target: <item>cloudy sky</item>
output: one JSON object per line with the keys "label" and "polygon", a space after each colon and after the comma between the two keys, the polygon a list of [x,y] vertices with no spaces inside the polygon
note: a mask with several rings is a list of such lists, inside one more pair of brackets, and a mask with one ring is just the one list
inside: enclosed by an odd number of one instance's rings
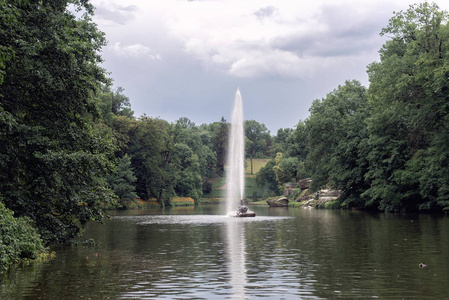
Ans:
{"label": "cloudy sky", "polygon": [[[391,0],[210,0],[91,0],[96,8],[94,20],[101,31],[105,32],[108,44],[103,50],[104,66],[111,74],[115,87],[123,86],[137,117],[144,114],[173,122],[185,116],[198,125],[220,121],[222,116],[229,121],[236,91],[239,87],[243,98],[245,120],[253,119],[266,125],[273,135],[280,128],[294,128],[299,121],[307,118],[313,99],[320,99],[347,80],[357,79],[368,87],[366,66],[379,59],[378,51],[386,39],[378,35],[395,11],[405,10],[416,1]],[[448,0],[434,1],[443,9],[449,10]]]}

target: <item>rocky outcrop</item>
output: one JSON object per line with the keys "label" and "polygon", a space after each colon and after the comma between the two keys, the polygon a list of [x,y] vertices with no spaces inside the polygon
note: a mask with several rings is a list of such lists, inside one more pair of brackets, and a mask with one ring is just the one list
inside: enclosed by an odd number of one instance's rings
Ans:
{"label": "rocky outcrop", "polygon": [[334,200],[338,199],[341,195],[341,191],[328,189],[324,189],[314,194],[308,193],[308,196],[304,195],[303,197],[302,193],[298,199],[296,199],[296,202],[301,202],[301,206],[306,207],[326,207],[327,204]]}
{"label": "rocky outcrop", "polygon": [[304,189],[301,193],[295,200],[296,202],[300,202],[302,201],[311,199],[313,196],[309,189]]}
{"label": "rocky outcrop", "polygon": [[302,191],[309,189],[310,185],[312,180],[309,178],[305,178],[303,179],[302,179],[297,182],[292,182],[286,183],[284,188],[283,195],[283,196],[288,197],[294,195],[298,190],[298,188]]}
{"label": "rocky outcrop", "polygon": [[283,194],[286,198],[287,197],[294,194],[296,189],[297,185],[296,183],[286,183],[284,189]]}
{"label": "rocky outcrop", "polygon": [[288,207],[288,205],[289,201],[287,197],[282,197],[277,199],[271,200],[266,200],[267,204],[271,207]]}
{"label": "rocky outcrop", "polygon": [[335,199],[341,196],[341,191],[327,189],[323,189],[318,192],[318,198],[323,199],[325,199],[330,198]]}
{"label": "rocky outcrop", "polygon": [[302,190],[309,189],[310,187],[311,181],[313,181],[309,178],[305,178],[298,181],[298,187]]}

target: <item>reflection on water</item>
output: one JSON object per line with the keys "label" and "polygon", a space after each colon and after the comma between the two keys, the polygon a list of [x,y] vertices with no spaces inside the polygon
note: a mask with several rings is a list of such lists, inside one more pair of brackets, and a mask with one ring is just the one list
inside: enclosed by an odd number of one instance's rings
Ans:
{"label": "reflection on water", "polygon": [[232,298],[237,299],[246,299],[245,294],[245,287],[247,283],[246,272],[245,249],[245,229],[241,218],[231,218],[226,223],[227,249],[229,264],[230,283],[232,291],[231,292]]}
{"label": "reflection on water", "polygon": [[[101,242],[100,246],[60,250],[54,260],[15,269],[0,279],[0,299],[118,299],[282,299],[327,299],[331,298],[352,299],[378,298],[383,299],[449,299],[447,284],[449,277],[449,218],[426,215],[412,215],[368,214],[361,212],[295,209],[271,209],[260,207],[250,207],[258,216],[254,218],[229,218],[222,215],[221,208],[212,206],[199,208],[120,212],[104,225],[91,224],[85,234],[85,238],[93,238]],[[420,262],[426,262],[427,268],[418,268]]]}

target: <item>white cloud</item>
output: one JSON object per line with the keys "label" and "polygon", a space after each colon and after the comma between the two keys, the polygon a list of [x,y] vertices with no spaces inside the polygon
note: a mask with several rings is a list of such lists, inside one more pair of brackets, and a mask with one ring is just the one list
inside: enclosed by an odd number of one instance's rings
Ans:
{"label": "white cloud", "polygon": [[[242,1],[230,1],[216,2],[212,1],[176,2],[177,6],[171,6],[166,22],[172,36],[183,41],[185,52],[200,61],[209,69],[216,69],[237,77],[275,76],[304,78],[314,74],[313,67],[323,68],[327,65],[335,65],[341,63],[341,55],[351,59],[355,53],[362,54],[369,46],[374,53],[379,49],[373,48],[373,40],[377,40],[381,25],[374,24],[369,15],[374,13],[382,15],[377,5],[351,0],[341,1],[338,7],[345,7],[345,12],[332,15],[332,9],[337,10],[335,5],[327,5],[325,1],[313,1],[306,4],[287,0],[279,1],[270,6],[270,1],[256,0]],[[326,64],[321,63],[324,55]],[[380,20],[378,24],[383,24],[384,20]],[[352,43],[347,42],[352,38]],[[388,10],[388,16],[392,11]],[[329,61],[335,58],[335,62]]]}
{"label": "white cloud", "polygon": [[[145,56],[151,59],[160,59],[162,55],[166,58],[183,50],[187,56],[200,62],[204,70],[218,72],[239,78],[250,78],[279,76],[283,78],[309,78],[327,66],[338,66],[358,55],[366,56],[368,51],[370,58],[376,56],[381,43],[378,33],[392,15],[392,11],[398,7],[406,9],[408,5],[398,5],[403,0],[389,1],[385,0],[369,1],[347,0],[334,1],[318,0],[313,1],[279,0],[275,2],[268,0],[187,1],[173,0],[156,1],[150,0],[129,0],[126,6],[120,5],[117,0],[104,1],[94,0],[99,3],[104,15],[111,19],[114,15],[129,16],[127,26],[115,30],[115,35],[120,38],[114,41],[113,49],[118,55]],[[145,44],[152,45],[149,49]]]}
{"label": "white cloud", "polygon": [[247,55],[233,62],[229,70],[229,74],[239,77],[257,77],[265,75],[274,75],[282,77],[289,76],[287,77],[301,75],[298,68],[301,64],[301,59],[296,55],[289,52],[277,50],[272,50],[271,52],[263,51],[259,51],[251,53],[246,53]]}
{"label": "white cloud", "polygon": [[[91,0],[98,9],[94,20],[105,33],[109,43],[102,55],[105,60],[104,67],[111,72],[117,86],[123,86],[131,100],[136,115],[145,114],[167,118],[170,122],[184,115],[196,123],[219,121],[228,109],[227,104],[236,87],[240,86],[246,105],[265,108],[246,111],[248,119],[252,118],[266,124],[274,133],[278,128],[293,127],[298,120],[306,117],[312,100],[322,97],[348,79],[357,79],[367,86],[366,66],[379,58],[378,51],[386,39],[377,34],[386,26],[394,11],[407,10],[411,0],[319,0],[309,1],[287,0],[200,0],[196,1],[180,0]],[[449,9],[449,1],[435,0],[442,9]]]}
{"label": "white cloud", "polygon": [[101,18],[109,21],[123,25],[127,23],[134,18],[135,14],[137,11],[137,5],[123,5],[109,1],[103,1],[95,0],[94,2],[96,9],[95,14]]}
{"label": "white cloud", "polygon": [[126,57],[141,58],[145,58],[153,60],[161,60],[161,55],[160,55],[156,53],[150,48],[146,46],[139,43],[130,45],[123,46],[122,47],[121,42],[116,42],[111,47],[114,53],[119,56]]}

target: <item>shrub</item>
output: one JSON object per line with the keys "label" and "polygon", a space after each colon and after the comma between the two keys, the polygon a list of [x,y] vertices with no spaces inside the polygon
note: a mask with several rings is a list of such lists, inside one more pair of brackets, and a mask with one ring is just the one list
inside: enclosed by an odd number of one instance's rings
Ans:
{"label": "shrub", "polygon": [[208,194],[212,192],[213,186],[211,181],[209,180],[205,180],[202,187],[203,193]]}
{"label": "shrub", "polygon": [[3,203],[0,202],[0,272],[4,271],[12,264],[29,259],[35,259],[37,258],[46,251],[42,240],[37,232],[37,229],[31,226],[32,220],[26,217],[15,218],[13,212],[5,207]]}
{"label": "shrub", "polygon": [[195,202],[193,198],[189,197],[175,197],[174,199],[173,197],[173,202],[174,206],[191,206],[195,205]]}

